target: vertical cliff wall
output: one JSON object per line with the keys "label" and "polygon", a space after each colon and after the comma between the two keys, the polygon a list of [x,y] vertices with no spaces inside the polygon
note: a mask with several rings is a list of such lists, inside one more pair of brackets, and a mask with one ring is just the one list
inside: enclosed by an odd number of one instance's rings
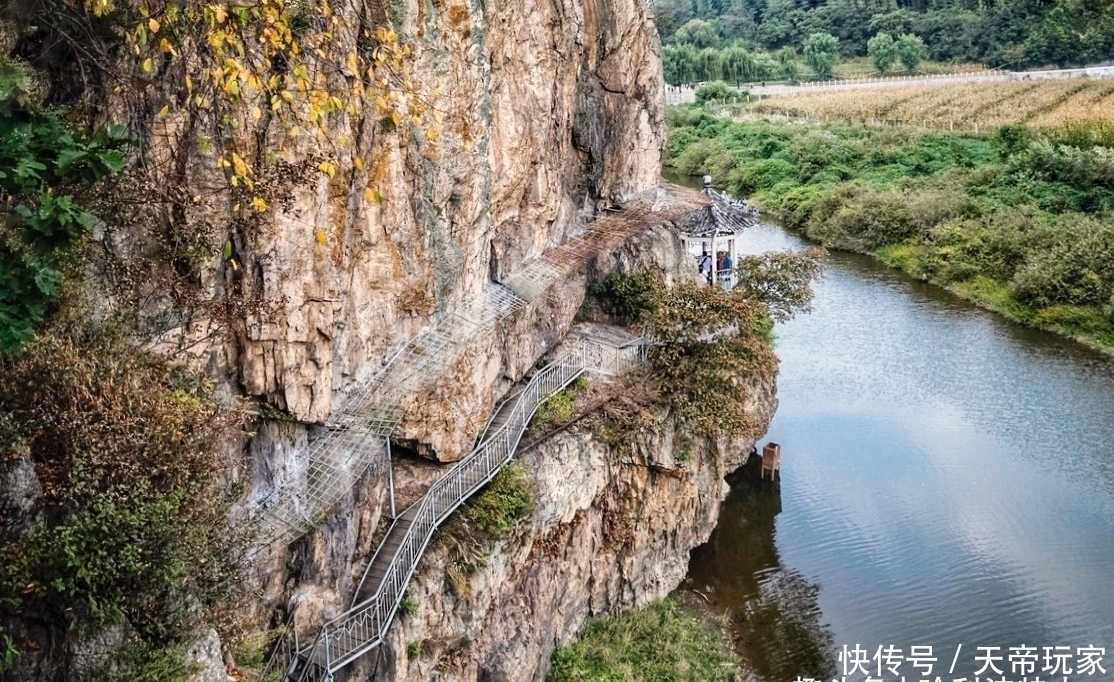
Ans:
{"label": "vertical cliff wall", "polygon": [[[278,481],[296,473],[314,429],[343,405],[347,389],[373,375],[394,348],[480,296],[484,288],[574,235],[585,221],[657,184],[664,133],[660,47],[642,0],[549,0],[535,4],[504,0],[344,0],[330,4],[334,36],[306,61],[329,80],[352,79],[346,55],[368,51],[370,29],[389,26],[408,47],[404,75],[413,95],[440,124],[436,141],[419,127],[389,121],[372,105],[339,107],[325,121],[326,136],[293,136],[279,117],[257,116],[246,99],[242,120],[190,103],[189,58],[174,60],[170,49],[134,60],[130,50],[102,53],[119,61],[119,82],[81,91],[77,99],[107,121],[124,121],[139,137],[132,175],[97,209],[96,252],[86,282],[93,316],[126,320],[139,341],[211,378],[226,406],[242,398],[262,414],[249,435],[230,435],[228,481],[243,484],[245,511],[274,493]],[[459,357],[410,406],[396,437],[427,456],[450,461],[467,452],[501,393],[566,333],[583,296],[583,279],[558,282],[547,296],[459,348]],[[378,461],[336,511],[295,547],[271,547],[253,558],[249,619],[263,623],[277,606],[297,607],[306,630],[345,603],[380,522],[386,491],[384,462]],[[20,5],[3,9],[3,47],[46,67],[37,75],[52,98],[72,91],[78,69],[39,49],[37,27],[19,24]],[[230,179],[237,171],[230,155],[217,158],[214,149],[236,149],[267,209],[257,209]],[[44,670],[79,672],[75,667],[45,665]],[[293,10],[313,3],[288,3]]]}

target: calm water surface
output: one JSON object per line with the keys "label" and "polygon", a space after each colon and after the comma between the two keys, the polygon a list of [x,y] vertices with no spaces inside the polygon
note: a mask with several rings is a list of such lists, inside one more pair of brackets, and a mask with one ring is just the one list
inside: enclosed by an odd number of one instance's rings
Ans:
{"label": "calm water surface", "polygon": [[[1070,646],[1105,646],[1104,673],[1068,679],[1114,679],[1114,360],[1053,336],[1020,328],[859,255],[833,254],[826,277],[816,288],[815,311],[776,328],[776,348],[781,359],[780,404],[767,438],[783,445],[781,488],[737,482],[710,543],[692,553],[691,582],[732,614],[740,645],[760,676],[772,682],[844,672],[836,653],[857,643],[872,654],[879,645],[930,645],[939,659],[931,677],[974,679],[976,646],[1002,646],[1006,680],[1023,679],[1009,674],[1008,646]],[[776,226],[763,225],[749,231],[744,241],[749,252],[803,247],[802,242]],[[899,668],[908,681],[924,677],[906,663]],[[947,674],[958,645],[962,645],[954,674]]]}

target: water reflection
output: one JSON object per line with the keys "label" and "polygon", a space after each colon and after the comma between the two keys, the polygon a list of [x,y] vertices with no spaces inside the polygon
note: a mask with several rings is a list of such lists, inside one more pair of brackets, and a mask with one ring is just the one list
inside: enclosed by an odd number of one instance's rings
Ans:
{"label": "water reflection", "polygon": [[807,580],[800,572],[782,567],[775,541],[775,519],[782,509],[780,486],[758,477],[757,458],[753,455],[749,464],[728,479],[732,489],[721,510],[721,522],[707,543],[694,551],[691,558],[690,577],[694,588],[706,592],[716,607],[730,613],[737,647],[755,673],[768,682],[790,682],[800,676],[831,679],[836,673],[831,630],[822,624],[818,584]]}
{"label": "water reflection", "polygon": [[[1056,336],[1019,327],[859,255],[834,253],[827,277],[818,286],[814,312],[775,329],[776,348],[780,357],[779,408],[767,437],[783,445],[781,505],[741,484],[726,504],[711,545],[694,553],[690,569],[696,583],[714,586],[716,601],[729,607],[739,626],[740,647],[769,682],[811,675],[829,643],[862,647],[930,645],[948,664],[959,647],[953,678],[975,679],[975,647],[1105,646],[1106,680],[1114,677],[1114,495],[1114,361]],[[801,247],[801,241],[776,226],[763,225],[748,232],[746,244],[751,252]],[[798,609],[764,595],[775,589],[795,596]],[[758,611],[775,614],[759,628]],[[808,636],[791,636],[801,622]]]}

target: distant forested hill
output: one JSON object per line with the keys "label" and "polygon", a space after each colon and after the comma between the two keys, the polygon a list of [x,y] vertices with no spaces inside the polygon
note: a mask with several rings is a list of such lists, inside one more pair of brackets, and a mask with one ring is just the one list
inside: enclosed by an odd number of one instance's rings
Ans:
{"label": "distant forested hill", "polygon": [[993,67],[1069,66],[1114,59],[1114,0],[655,0],[656,23],[665,45],[689,45],[694,50],[737,48],[755,51],[802,50],[810,35],[823,33],[836,37],[843,57],[867,55],[869,39],[882,32],[895,38],[906,34],[922,38],[928,59],[939,61],[981,62]]}

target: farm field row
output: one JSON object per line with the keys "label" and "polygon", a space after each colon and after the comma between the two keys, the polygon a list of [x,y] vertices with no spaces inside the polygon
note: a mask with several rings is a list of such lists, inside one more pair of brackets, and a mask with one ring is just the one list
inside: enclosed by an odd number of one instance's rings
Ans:
{"label": "farm field row", "polygon": [[1009,124],[1025,124],[1034,128],[1057,128],[1073,122],[1114,122],[1114,81],[1085,79],[937,85],[891,89],[886,88],[823,92],[787,97],[774,97],[750,104],[749,111],[760,114],[782,114],[826,120],[875,121],[895,121],[934,128],[970,128],[977,125],[988,128]]}

